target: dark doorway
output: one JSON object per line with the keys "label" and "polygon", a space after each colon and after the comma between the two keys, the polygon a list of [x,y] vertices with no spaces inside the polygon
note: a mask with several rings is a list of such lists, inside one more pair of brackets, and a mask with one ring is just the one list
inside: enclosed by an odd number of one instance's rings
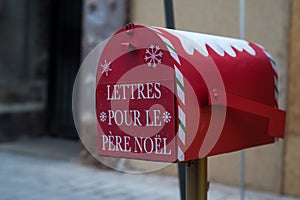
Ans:
{"label": "dark doorway", "polygon": [[51,30],[50,47],[50,57],[48,91],[48,100],[47,104],[48,116],[48,127],[51,134],[56,136],[77,139],[78,137],[74,124],[72,114],[72,94],[73,84],[78,70],[80,66],[81,26],[82,18],[82,0],[66,0],[62,1],[54,0],[52,2]]}
{"label": "dark doorway", "polygon": [[49,32],[50,10],[51,0],[21,0],[0,0],[0,94],[0,141],[14,140],[22,136],[36,136],[45,134],[45,109],[46,105],[48,76],[47,71],[49,63]]}

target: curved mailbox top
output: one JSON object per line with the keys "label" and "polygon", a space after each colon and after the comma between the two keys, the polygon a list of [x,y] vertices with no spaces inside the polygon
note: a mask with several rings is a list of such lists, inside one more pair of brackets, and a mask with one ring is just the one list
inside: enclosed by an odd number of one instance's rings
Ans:
{"label": "curved mailbox top", "polygon": [[163,28],[129,24],[117,32],[107,40],[99,58],[97,74],[96,103],[96,110],[98,122],[99,148],[100,155],[170,162],[191,160],[274,142],[275,138],[284,136],[285,112],[277,109],[278,83],[278,77],[275,63],[272,58],[262,46],[242,40]]}

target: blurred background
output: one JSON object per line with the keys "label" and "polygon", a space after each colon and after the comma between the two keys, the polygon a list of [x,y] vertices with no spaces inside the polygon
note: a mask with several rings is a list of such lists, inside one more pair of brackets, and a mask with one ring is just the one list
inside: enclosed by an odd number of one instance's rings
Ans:
{"label": "blurred background", "polygon": [[[69,174],[66,179],[71,180],[76,176],[86,176],[86,181],[98,186],[100,182],[90,181],[97,173],[105,186],[106,181],[120,180],[114,171],[108,170],[97,161],[93,160],[80,143],[73,121],[72,110],[72,91],[75,78],[82,61],[94,47],[128,22],[165,27],[164,4],[163,0],[11,0],[0,0],[0,167],[0,199],[18,199],[19,197],[15,190],[21,180],[30,185],[26,177],[40,176],[34,184],[38,189],[28,192],[29,198],[25,196],[27,189],[19,195],[32,200],[32,194],[39,195],[48,190],[53,196],[52,190],[43,188],[53,184],[58,188],[58,183],[66,185],[61,176],[69,173],[67,169],[74,165],[83,165],[98,166],[100,170],[91,172],[75,167],[74,174]],[[246,150],[245,171],[245,184],[247,189],[272,195],[258,198],[272,199],[288,196],[300,197],[300,120],[300,103],[298,99],[300,94],[300,33],[300,0],[246,0],[246,39],[264,46],[275,59],[279,68],[279,107],[287,111],[286,139],[271,145]],[[177,29],[239,38],[239,0],[211,0],[190,0],[184,1],[174,0],[175,24]],[[240,154],[238,152],[209,158],[209,181],[218,185],[212,187],[211,200],[220,191],[227,195],[239,192],[231,188],[239,187]],[[177,168],[175,164],[149,175],[153,178],[149,182],[149,187],[164,180],[170,180],[165,185],[167,192],[165,198],[179,198],[179,190],[177,178]],[[119,196],[101,196],[104,189],[99,188],[93,194],[100,199],[123,199],[130,189],[118,193]],[[53,180],[43,176],[50,169],[61,170]],[[58,199],[67,199],[70,190],[59,192]],[[127,175],[129,180],[145,180],[147,176],[142,177]],[[141,169],[148,168],[145,164],[127,163]],[[74,180],[81,191],[85,190],[77,184],[84,184],[82,180]],[[27,172],[32,165],[39,166],[35,170]],[[138,195],[127,199],[142,199]],[[73,199],[83,199],[76,194]],[[67,167],[60,162],[70,163]],[[72,184],[66,186],[75,190]],[[222,185],[233,187],[224,189]],[[19,189],[26,188],[23,183]],[[76,170],[82,171],[77,175]],[[23,176],[16,176],[16,172]],[[44,185],[43,180],[49,183]]]}

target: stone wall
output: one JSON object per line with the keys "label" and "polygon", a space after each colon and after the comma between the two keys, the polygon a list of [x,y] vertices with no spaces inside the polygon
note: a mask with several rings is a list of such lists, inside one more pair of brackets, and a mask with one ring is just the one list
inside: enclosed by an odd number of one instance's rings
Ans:
{"label": "stone wall", "polygon": [[299,124],[300,116],[300,81],[299,77],[300,71],[300,56],[300,14],[299,12],[300,8],[300,1],[294,0],[292,2],[291,18],[290,45],[290,57],[289,71],[288,100],[287,128],[287,136],[285,148],[285,152],[284,185],[284,193],[292,195],[296,195],[300,196],[300,155],[299,151],[300,143],[300,122]]}

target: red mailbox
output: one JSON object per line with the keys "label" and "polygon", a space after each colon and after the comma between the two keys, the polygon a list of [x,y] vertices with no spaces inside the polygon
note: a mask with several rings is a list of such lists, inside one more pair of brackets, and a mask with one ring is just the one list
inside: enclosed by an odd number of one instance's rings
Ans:
{"label": "red mailbox", "polygon": [[168,162],[187,161],[265,144],[273,143],[276,138],[284,138],[285,112],[277,109],[278,79],[275,63],[272,58],[262,46],[242,40],[169,29],[130,24],[120,30],[107,40],[99,58],[97,74],[96,101],[96,111],[98,122],[98,147],[100,155]]}

